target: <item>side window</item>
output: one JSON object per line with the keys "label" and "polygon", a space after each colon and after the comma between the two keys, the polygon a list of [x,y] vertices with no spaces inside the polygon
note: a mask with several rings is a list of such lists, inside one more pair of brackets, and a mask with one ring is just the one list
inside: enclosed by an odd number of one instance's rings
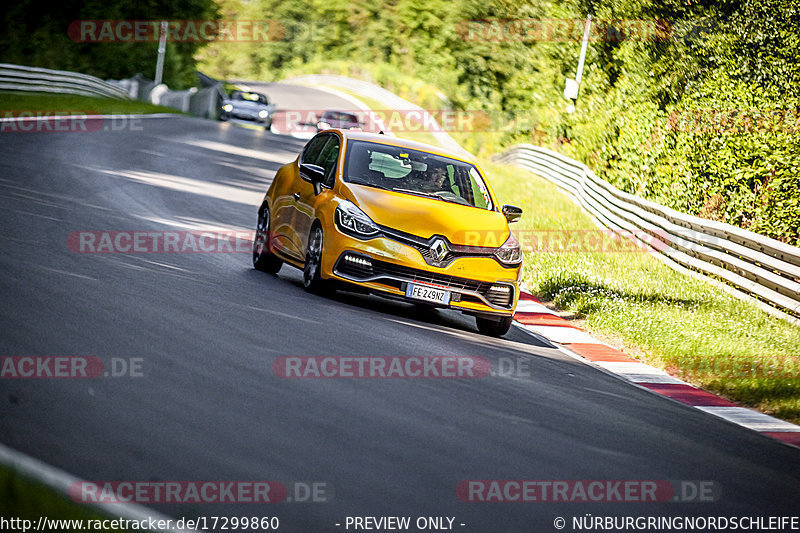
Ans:
{"label": "side window", "polygon": [[328,135],[324,135],[313,138],[307,145],[302,155],[301,163],[318,164],[317,160],[328,139]]}
{"label": "side window", "polygon": [[334,182],[336,166],[338,160],[340,143],[339,138],[335,135],[328,135],[329,139],[319,156],[317,164],[325,169],[325,177],[322,184],[328,187],[332,187]]}

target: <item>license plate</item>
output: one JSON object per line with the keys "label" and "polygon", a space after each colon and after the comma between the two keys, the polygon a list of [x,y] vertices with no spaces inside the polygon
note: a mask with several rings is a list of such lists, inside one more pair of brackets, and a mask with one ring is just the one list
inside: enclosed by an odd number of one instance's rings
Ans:
{"label": "license plate", "polygon": [[448,305],[451,297],[449,291],[428,286],[414,284],[408,283],[406,290],[406,296],[410,298]]}

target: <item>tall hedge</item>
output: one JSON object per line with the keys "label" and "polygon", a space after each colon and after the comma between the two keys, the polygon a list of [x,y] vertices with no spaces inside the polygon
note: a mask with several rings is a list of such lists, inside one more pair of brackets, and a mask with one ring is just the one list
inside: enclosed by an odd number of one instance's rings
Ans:
{"label": "tall hedge", "polygon": [[[130,0],[69,0],[51,1],[15,0],[0,11],[0,62],[75,71],[97,76],[104,79],[118,79],[127,78],[139,73],[151,78],[155,76],[158,42],[76,42],[68,33],[72,21],[104,21],[215,20],[218,16],[218,7],[214,0],[173,0],[165,2],[141,2]],[[166,48],[163,81],[174,89],[195,85],[196,52],[205,43],[199,42],[170,42]]]}
{"label": "tall hedge", "polygon": [[[318,68],[350,62],[350,72],[377,72],[385,84],[403,87],[406,79],[415,77],[440,88],[455,108],[490,110],[505,118],[489,142],[493,146],[523,141],[552,146],[591,165],[601,176],[623,189],[690,213],[740,226],[797,245],[800,228],[800,150],[798,144],[800,97],[800,14],[794,0],[568,0],[560,2],[509,0],[250,0],[222,0],[222,12],[227,17],[275,19],[285,29],[282,39],[272,43],[254,43],[235,46],[213,45],[201,53],[203,65],[219,76],[276,79],[307,64]],[[491,30],[470,32],[470,22],[539,21],[552,25],[563,23],[578,31],[560,31],[555,38],[519,38]],[[574,113],[562,94],[565,78],[575,76],[582,22],[589,13],[595,18],[595,34],[589,47],[580,96]],[[657,29],[649,38],[630,31],[638,20]]]}

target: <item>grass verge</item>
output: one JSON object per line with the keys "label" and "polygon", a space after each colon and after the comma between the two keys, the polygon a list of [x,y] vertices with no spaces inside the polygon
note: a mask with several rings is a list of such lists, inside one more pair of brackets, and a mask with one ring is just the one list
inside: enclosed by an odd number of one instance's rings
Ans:
{"label": "grass verge", "polygon": [[[533,293],[584,320],[585,328],[646,363],[666,370],[677,377],[742,404],[795,423],[800,422],[800,328],[766,314],[753,304],[739,300],[712,285],[674,271],[649,254],[630,246],[620,246],[598,230],[590,217],[556,186],[528,171],[509,166],[484,163],[483,167],[491,176],[493,185],[501,201],[518,205],[526,212],[514,229],[532,250],[526,251],[523,276]],[[571,243],[576,251],[551,251],[555,246],[541,246],[548,240],[552,243]]]}
{"label": "grass verge", "polygon": [[[739,300],[713,285],[676,272],[649,254],[630,246],[622,246],[601,232],[589,216],[555,185],[525,170],[482,160],[481,165],[490,175],[493,186],[501,202],[521,206],[525,211],[522,220],[513,227],[525,245],[538,244],[525,252],[523,279],[537,296],[574,315],[589,332],[647,364],[662,368],[677,377],[736,402],[800,425],[800,328],[766,314],[753,304]],[[468,150],[485,156],[487,149],[498,149],[500,136],[490,132],[471,134],[462,132],[453,136]],[[543,239],[579,245],[566,252],[542,250]],[[353,94],[372,109],[384,109],[381,103]],[[415,140],[436,144],[433,135],[422,133]]]}
{"label": "grass verge", "polygon": [[[4,466],[0,466],[0,516],[7,519],[16,518],[22,520],[30,520],[32,529],[36,527],[41,516],[55,520],[106,520],[110,518],[86,506],[80,505],[47,487],[31,480]],[[104,529],[104,531],[124,531],[117,529]],[[64,526],[64,531],[70,530],[70,526]]]}
{"label": "grass verge", "polygon": [[0,118],[8,115],[15,116],[22,112],[45,113],[68,112],[78,112],[86,114],[124,114],[181,113],[179,110],[136,100],[121,100],[74,95],[17,93],[13,92],[0,92]]}

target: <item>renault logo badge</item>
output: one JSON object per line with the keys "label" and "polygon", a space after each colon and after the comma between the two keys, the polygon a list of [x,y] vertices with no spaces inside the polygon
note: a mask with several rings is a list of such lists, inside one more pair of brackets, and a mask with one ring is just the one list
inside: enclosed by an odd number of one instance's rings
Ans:
{"label": "renault logo badge", "polygon": [[440,238],[436,238],[430,245],[430,252],[432,257],[438,262],[442,262],[447,255],[449,250],[447,245],[445,241]]}

